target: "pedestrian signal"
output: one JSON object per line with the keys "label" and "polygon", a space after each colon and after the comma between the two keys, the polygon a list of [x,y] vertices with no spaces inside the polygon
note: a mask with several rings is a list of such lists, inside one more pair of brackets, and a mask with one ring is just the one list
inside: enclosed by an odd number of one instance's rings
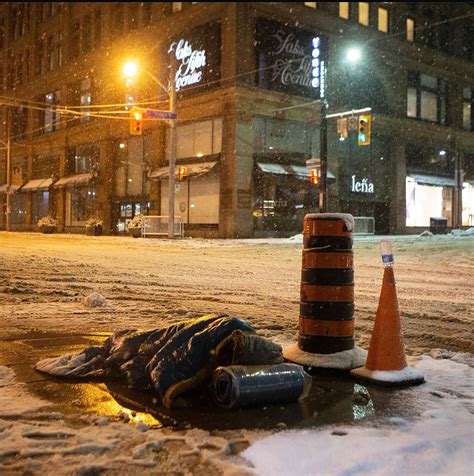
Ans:
{"label": "pedestrian signal", "polygon": [[130,134],[133,135],[142,135],[143,124],[142,119],[143,119],[143,115],[141,111],[137,109],[132,109],[130,113]]}
{"label": "pedestrian signal", "polygon": [[358,122],[358,145],[370,145],[371,125],[371,115],[360,115]]}

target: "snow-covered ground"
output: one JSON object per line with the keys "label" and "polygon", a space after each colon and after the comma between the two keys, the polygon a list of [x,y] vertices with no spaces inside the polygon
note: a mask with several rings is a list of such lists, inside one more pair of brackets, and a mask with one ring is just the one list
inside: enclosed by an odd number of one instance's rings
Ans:
{"label": "snow-covered ground", "polygon": [[[54,470],[54,474],[143,473],[156,471],[199,474],[253,472],[259,474],[427,474],[472,474],[474,432],[473,313],[474,237],[452,236],[394,237],[395,273],[406,347],[414,365],[425,373],[427,383],[404,392],[417,402],[413,413],[390,415],[380,419],[303,430],[275,431],[236,430],[225,432],[209,432],[197,429],[179,430],[151,428],[133,415],[123,418],[123,410],[118,404],[115,416],[84,415],[80,423],[29,392],[0,351],[0,471],[37,474]],[[297,329],[302,244],[300,239],[248,240],[187,240],[176,242],[110,237],[0,233],[0,317],[0,341],[23,336],[34,330],[77,334],[111,332],[126,328],[151,329],[212,312],[227,312],[248,320],[262,335],[282,343],[293,342]],[[356,338],[359,346],[368,347],[383,274],[377,238],[357,239],[354,246],[356,290]],[[91,294],[99,306],[86,305]]]}

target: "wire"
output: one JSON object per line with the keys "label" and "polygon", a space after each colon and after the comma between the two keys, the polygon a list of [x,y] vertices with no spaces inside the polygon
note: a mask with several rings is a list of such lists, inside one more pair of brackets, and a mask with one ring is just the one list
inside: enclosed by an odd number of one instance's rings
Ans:
{"label": "wire", "polygon": [[[128,103],[104,104],[81,106],[63,106],[55,107],[55,105],[32,100],[26,100],[5,96],[0,96],[0,101],[8,106],[21,107],[45,111],[48,110],[61,114],[75,114],[79,116],[96,117],[110,119],[128,120],[128,118],[113,117],[120,112],[110,111],[106,111],[102,114],[90,113],[92,112],[82,113],[75,109],[94,109],[120,107],[126,107],[131,105]],[[263,68],[257,68],[238,74],[210,81],[205,84],[206,87],[213,84],[220,83],[243,77],[267,70],[274,69],[273,65]],[[415,28],[413,31],[421,30],[471,17],[474,16],[474,13],[470,14],[459,16]],[[155,98],[148,98],[144,101],[134,102],[134,105],[143,105],[154,104],[161,102],[166,102],[167,98],[163,96],[158,96]],[[373,43],[397,36],[406,35],[405,31],[386,35],[384,37],[371,40],[367,40],[366,45]],[[203,85],[188,86],[185,91],[189,91],[203,87]],[[162,119],[143,118],[144,120],[151,121],[162,121]],[[289,63],[300,61],[300,59],[288,60]],[[16,104],[15,101],[26,102],[29,104]],[[38,106],[44,106],[43,108]]]}

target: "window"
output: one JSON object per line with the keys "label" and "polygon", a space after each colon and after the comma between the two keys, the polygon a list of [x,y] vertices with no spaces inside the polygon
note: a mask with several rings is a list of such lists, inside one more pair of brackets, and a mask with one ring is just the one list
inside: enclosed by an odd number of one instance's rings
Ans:
{"label": "window", "polygon": [[472,120],[473,110],[472,104],[473,100],[472,88],[464,88],[463,91],[463,128],[467,130],[472,130],[472,126],[473,122]]}
{"label": "window", "polygon": [[368,26],[369,24],[369,3],[367,2],[359,2],[358,22],[363,25]]}
{"label": "window", "polygon": [[91,15],[85,15],[82,21],[82,53],[88,53],[92,48],[92,20]]}
{"label": "window", "polygon": [[17,107],[12,110],[12,134],[19,139],[24,139],[26,135],[27,129],[27,109],[23,107]]}
{"label": "window", "polygon": [[446,124],[446,82],[441,79],[423,74],[413,72],[409,74],[407,92],[407,117],[412,117],[442,124]]}
{"label": "window", "polygon": [[378,10],[378,30],[385,33],[388,33],[388,10],[384,8],[379,7]]}
{"label": "window", "polygon": [[414,42],[415,38],[415,20],[411,18],[407,18],[406,23],[406,30],[407,34],[406,39],[410,42]]}
{"label": "window", "polygon": [[114,6],[113,18],[112,29],[112,36],[117,36],[121,34],[123,32],[124,18],[123,4],[121,3],[115,3]]}
{"label": "window", "polygon": [[172,12],[174,13],[178,12],[182,10],[182,2],[172,2]]}
{"label": "window", "polygon": [[81,81],[80,88],[80,98],[81,112],[86,115],[81,116],[80,122],[88,122],[90,119],[91,92],[91,78],[87,78]]}
{"label": "window", "polygon": [[134,3],[130,3],[128,8],[127,23],[127,27],[129,31],[136,30],[138,27],[138,13],[137,5]]}
{"label": "window", "polygon": [[71,148],[69,152],[71,155],[68,160],[73,163],[73,167],[70,166],[73,170],[75,174],[87,173],[99,167],[100,159],[100,147],[96,144],[84,144]]}
{"label": "window", "polygon": [[62,65],[62,33],[56,33],[48,38],[47,46],[48,50],[47,52],[48,66],[48,70],[54,70],[58,68]]}
{"label": "window", "polygon": [[49,105],[48,109],[45,109],[43,113],[43,120],[41,125],[44,133],[55,131],[60,128],[60,114],[56,107],[60,104],[60,91],[57,91],[46,94],[44,98],[44,102]]}
{"label": "window", "polygon": [[151,24],[152,14],[152,8],[153,4],[150,2],[146,2],[141,4],[142,8],[142,25],[144,26],[148,26]]}
{"label": "window", "polygon": [[94,15],[94,47],[98,47],[100,43],[102,38],[102,16],[101,9],[99,8],[95,10]]}
{"label": "window", "polygon": [[78,23],[74,23],[71,27],[71,35],[69,45],[69,59],[73,59],[79,56],[80,48],[80,24]]}
{"label": "window", "polygon": [[78,187],[66,192],[66,226],[83,226],[85,221],[89,218],[93,210],[97,210],[97,195],[95,189],[92,187]]}
{"label": "window", "polygon": [[339,17],[345,19],[349,19],[350,13],[350,2],[339,2]]}
{"label": "window", "polygon": [[180,126],[177,129],[177,158],[182,158],[201,157],[221,153],[222,127],[222,119],[212,120],[202,121]]}
{"label": "window", "polygon": [[304,5],[311,8],[316,9],[317,7],[317,2],[304,2]]}
{"label": "window", "polygon": [[36,191],[31,194],[31,219],[33,224],[37,223],[39,219],[43,218],[44,216],[48,215],[49,207],[49,191]]}

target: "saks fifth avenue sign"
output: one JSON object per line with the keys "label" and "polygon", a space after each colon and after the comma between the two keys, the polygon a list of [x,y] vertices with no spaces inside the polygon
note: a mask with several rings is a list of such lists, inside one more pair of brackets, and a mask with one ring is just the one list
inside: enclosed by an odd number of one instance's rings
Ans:
{"label": "saks fifth avenue sign", "polygon": [[276,22],[260,18],[257,24],[257,52],[259,68],[259,87],[276,90],[290,94],[309,96],[318,98],[324,97],[325,75],[325,67],[324,54],[325,42],[323,38],[307,31],[288,27]]}
{"label": "saks fifth avenue sign", "polygon": [[175,79],[175,83],[176,91],[178,91],[183,87],[200,83],[203,78],[203,69],[206,65],[206,50],[202,49],[202,50],[193,49],[192,45],[185,39],[181,39],[177,44],[175,50],[175,56],[178,64]]}
{"label": "saks fifth avenue sign", "polygon": [[173,43],[169,49],[169,54],[174,56],[176,63],[175,86],[177,93],[193,86],[202,86],[219,79],[220,75],[220,24],[216,22],[212,22],[190,31]]}
{"label": "saks fifth avenue sign", "polygon": [[373,194],[374,192],[374,185],[371,181],[370,183],[368,178],[362,178],[361,180],[357,180],[356,175],[352,175],[351,180],[351,192],[358,193],[368,193]]}

